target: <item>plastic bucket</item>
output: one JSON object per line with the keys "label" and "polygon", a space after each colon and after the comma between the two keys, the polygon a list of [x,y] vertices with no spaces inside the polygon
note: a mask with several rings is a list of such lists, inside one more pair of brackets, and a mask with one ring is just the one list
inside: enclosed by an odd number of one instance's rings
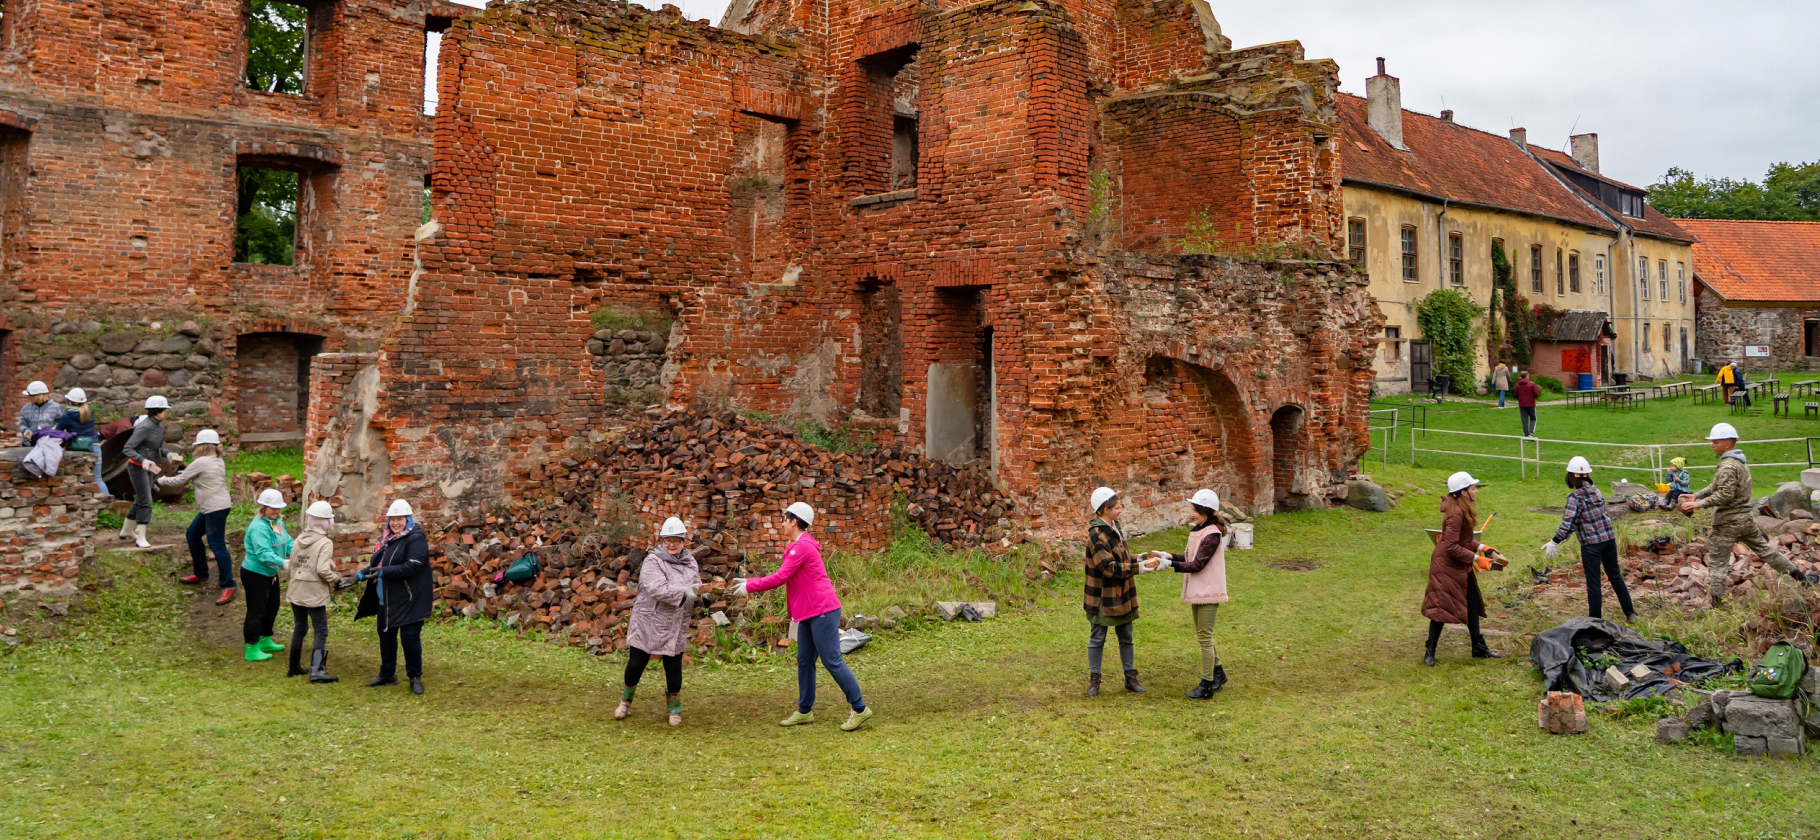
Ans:
{"label": "plastic bucket", "polygon": [[1232,525],[1233,535],[1232,546],[1238,549],[1252,549],[1254,526],[1249,523],[1236,523]]}
{"label": "plastic bucket", "polygon": [[1584,391],[1592,390],[1594,386],[1594,381],[1593,374],[1589,373],[1579,373],[1577,380],[1577,390]]}

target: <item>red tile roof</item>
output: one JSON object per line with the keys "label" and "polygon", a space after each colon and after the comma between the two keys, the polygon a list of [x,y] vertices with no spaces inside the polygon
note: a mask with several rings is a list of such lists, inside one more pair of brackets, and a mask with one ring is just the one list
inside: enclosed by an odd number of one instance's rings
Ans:
{"label": "red tile roof", "polygon": [[[1686,230],[1654,208],[1645,204],[1645,218],[1624,217],[1624,221],[1639,234],[1686,242],[1694,239]],[[1531,151],[1547,162],[1573,172],[1628,190],[1640,193],[1647,193],[1646,189],[1633,186],[1583,168],[1569,155],[1559,151],[1531,146]],[[1573,189],[1588,200],[1597,202],[1597,198],[1570,184]],[[1606,207],[1613,214],[1621,213],[1618,208]]]}
{"label": "red tile roof", "polygon": [[1699,238],[1692,247],[1696,277],[1729,301],[1796,302],[1820,302],[1820,223],[1726,220],[1682,219],[1675,222]]}
{"label": "red tile roof", "polygon": [[1393,148],[1368,125],[1366,99],[1341,93],[1338,104],[1342,130],[1341,165],[1343,179],[1398,189],[1431,197],[1553,218],[1601,230],[1615,230],[1612,222],[1509,139],[1424,114],[1403,111],[1403,134],[1407,152]]}

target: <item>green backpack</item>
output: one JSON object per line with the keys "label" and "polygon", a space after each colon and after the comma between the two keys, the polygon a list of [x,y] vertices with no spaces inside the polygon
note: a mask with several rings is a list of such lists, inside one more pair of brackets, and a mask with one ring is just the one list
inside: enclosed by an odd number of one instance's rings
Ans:
{"label": "green backpack", "polygon": [[1787,699],[1793,697],[1806,668],[1806,658],[1801,650],[1786,642],[1776,642],[1770,646],[1763,658],[1751,669],[1748,679],[1748,686],[1752,693],[1761,697],[1773,699]]}

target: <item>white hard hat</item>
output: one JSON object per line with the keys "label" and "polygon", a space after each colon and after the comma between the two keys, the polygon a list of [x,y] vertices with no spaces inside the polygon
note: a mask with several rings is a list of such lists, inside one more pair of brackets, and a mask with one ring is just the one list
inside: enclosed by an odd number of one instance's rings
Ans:
{"label": "white hard hat", "polygon": [[324,500],[318,500],[310,505],[305,512],[308,516],[327,519],[333,517],[333,512],[332,507],[328,501]]}
{"label": "white hard hat", "polygon": [[1209,489],[1200,489],[1188,500],[1195,505],[1214,510],[1219,510],[1221,505],[1217,493]]}
{"label": "white hard hat", "polygon": [[282,493],[277,488],[268,488],[260,492],[257,498],[257,504],[264,507],[273,508],[283,510],[286,506]]}
{"label": "white hard hat", "polygon": [[413,515],[413,510],[410,504],[406,500],[400,499],[391,503],[386,512],[386,517],[407,517]]}
{"label": "white hard hat", "polygon": [[1590,475],[1593,469],[1587,459],[1581,456],[1574,456],[1567,464],[1566,471],[1570,473],[1582,475]]}
{"label": "white hard hat", "polygon": [[790,505],[786,508],[786,513],[793,515],[807,525],[813,525],[815,514],[813,508],[808,504],[801,502],[797,502]]}
{"label": "white hard hat", "polygon": [[1707,438],[1709,440],[1736,440],[1740,437],[1736,429],[1729,423],[1720,422],[1713,426]]}
{"label": "white hard hat", "polygon": [[49,393],[49,387],[42,381],[38,381],[34,380],[28,384],[27,388],[24,393],[25,396],[35,396]]}
{"label": "white hard hat", "polygon": [[1117,496],[1117,492],[1110,488],[1102,486],[1094,490],[1090,497],[1091,509],[1094,513],[1098,513],[1104,506],[1107,502]]}
{"label": "white hard hat", "polygon": [[1473,477],[1467,472],[1461,471],[1453,474],[1449,477],[1447,484],[1448,494],[1456,493],[1471,486],[1482,484],[1483,483]]}
{"label": "white hard hat", "polygon": [[66,394],[66,399],[75,404],[85,404],[88,400],[86,393],[82,388],[74,388]]}
{"label": "white hard hat", "polygon": [[219,435],[215,430],[209,429],[198,431],[194,442],[196,445],[211,444],[220,445],[220,440]]}
{"label": "white hard hat", "polygon": [[682,537],[687,535],[687,528],[683,521],[676,517],[669,517],[663,523],[660,530],[660,537]]}
{"label": "white hard hat", "polygon": [[144,406],[145,410],[160,409],[169,409],[169,403],[166,397],[159,395],[152,395],[146,399]]}

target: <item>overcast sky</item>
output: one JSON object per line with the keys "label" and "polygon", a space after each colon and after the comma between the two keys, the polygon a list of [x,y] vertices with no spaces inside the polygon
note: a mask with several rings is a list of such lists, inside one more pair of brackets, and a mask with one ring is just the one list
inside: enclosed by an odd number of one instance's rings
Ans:
{"label": "overcast sky", "polygon": [[[1362,95],[1378,55],[1387,58],[1389,72],[1401,79],[1405,108],[1434,114],[1451,107],[1459,123],[1497,133],[1523,125],[1532,143],[1564,150],[1569,133],[1598,132],[1604,174],[1642,187],[1656,182],[1670,165],[1690,169],[1700,176],[1760,179],[1771,163],[1820,161],[1820,65],[1813,43],[1820,30],[1820,3],[1815,0],[1735,0],[1721,3],[1684,0],[1529,0],[1516,4],[1423,0],[1302,0],[1268,3],[1209,0],[1226,35],[1238,46],[1300,39],[1308,55],[1338,60],[1344,90]],[[678,4],[689,18],[719,21],[726,0],[684,0]]]}

